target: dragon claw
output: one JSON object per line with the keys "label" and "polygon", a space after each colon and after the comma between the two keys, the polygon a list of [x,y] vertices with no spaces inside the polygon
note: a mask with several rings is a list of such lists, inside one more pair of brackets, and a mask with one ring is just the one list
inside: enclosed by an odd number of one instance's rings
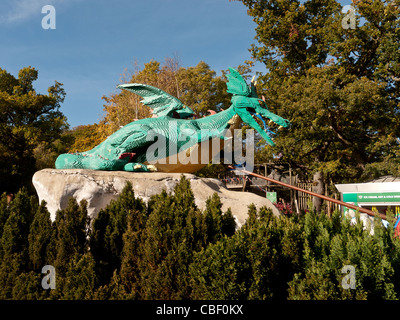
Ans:
{"label": "dragon claw", "polygon": [[152,172],[154,172],[158,171],[156,167],[153,165],[147,165],[147,169]]}

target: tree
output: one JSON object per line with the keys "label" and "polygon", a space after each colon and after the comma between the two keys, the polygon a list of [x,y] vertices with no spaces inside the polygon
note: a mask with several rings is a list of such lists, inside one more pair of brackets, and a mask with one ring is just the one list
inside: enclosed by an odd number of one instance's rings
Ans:
{"label": "tree", "polygon": [[227,109],[230,105],[230,100],[231,96],[226,91],[226,83],[222,77],[217,77],[215,71],[210,69],[209,65],[203,61],[201,61],[194,67],[182,68],[178,69],[177,80],[180,91],[179,97],[183,103],[193,109],[194,112],[200,116],[204,116],[208,115],[208,110],[220,111],[222,109]]}
{"label": "tree", "polygon": [[222,203],[220,198],[216,192],[210,198],[206,200],[206,207],[203,213],[206,226],[207,234],[207,242],[212,243],[217,241],[225,235],[230,236],[234,235],[236,224],[232,214],[230,208],[224,215],[221,209],[222,207]]}
{"label": "tree", "polygon": [[[218,110],[229,107],[230,103],[230,98],[226,92],[226,87],[225,82],[222,77],[217,77],[216,72],[210,69],[209,65],[202,61],[197,64],[197,66],[185,68],[180,66],[178,58],[166,58],[163,64],[154,60],[144,64],[144,69],[140,68],[136,61],[134,70],[132,75],[125,75],[123,81],[133,83],[145,83],[159,88],[181,100],[186,105],[190,107],[198,116],[202,116],[206,115],[208,110]],[[104,106],[105,116],[99,125],[105,137],[111,134],[123,126],[137,119],[151,117],[150,109],[140,102],[141,97],[122,89],[121,92],[102,97],[107,102]]]}
{"label": "tree", "polygon": [[40,272],[41,268],[48,264],[48,247],[53,233],[52,230],[52,223],[50,218],[50,214],[46,208],[46,204],[43,200],[35,214],[32,222],[30,226],[30,229],[28,237],[29,247],[29,255],[33,270]]}
{"label": "tree", "polygon": [[249,217],[244,225],[230,237],[223,237],[217,242],[209,245],[203,250],[195,253],[190,269],[190,275],[193,289],[192,294],[192,299],[281,299],[286,297],[287,282],[291,280],[296,270],[301,266],[300,262],[302,253],[302,229],[296,226],[295,222],[285,217],[276,218],[269,209],[261,208],[258,212],[253,204],[248,211]]}
{"label": "tree", "polygon": [[95,286],[97,285],[96,280],[97,280],[95,272],[95,263],[93,258],[91,254],[87,252],[82,255],[75,256],[71,261],[67,262],[68,268],[65,277],[66,281],[62,292],[62,298],[72,300],[81,300],[85,299],[88,300],[92,299],[94,292]]}
{"label": "tree", "polygon": [[[128,182],[124,188],[116,201],[112,201],[108,206],[100,211],[97,217],[93,222],[91,230],[89,243],[91,252],[96,263],[96,269],[98,280],[101,285],[107,284],[115,271],[119,271],[121,267],[122,254],[124,249],[124,239],[126,230],[132,228],[133,232],[137,232],[143,228],[146,218],[146,206],[142,200],[136,197],[132,188],[132,184]],[[134,245],[129,242],[128,246]],[[131,254],[129,251],[126,255]]]}
{"label": "tree", "polygon": [[399,31],[399,20],[400,8],[395,1],[353,1],[357,20],[355,29],[342,28],[343,15],[340,3],[334,0],[320,1],[265,1],[241,0],[248,8],[248,14],[253,17],[257,25],[256,29],[258,44],[254,44],[251,49],[253,57],[267,66],[268,73],[260,77],[259,93],[266,97],[268,107],[274,112],[290,120],[292,125],[290,130],[281,131],[276,138],[277,149],[263,149],[264,157],[273,158],[273,154],[280,150],[283,154],[283,160],[310,174],[320,171],[326,181],[357,181],[371,178],[384,174],[398,174],[399,163],[398,156],[400,129],[399,116],[400,106]]}
{"label": "tree", "polygon": [[87,212],[87,203],[84,199],[78,204],[74,198],[70,198],[67,206],[65,209],[57,211],[54,229],[55,229],[56,237],[53,236],[52,241],[54,245],[49,247],[55,250],[53,264],[57,272],[57,276],[65,277],[68,269],[68,262],[74,259],[78,260],[82,255],[88,252],[88,236],[90,221]]}
{"label": "tree", "polygon": [[[374,223],[374,235],[370,234],[370,229],[365,227],[358,217],[355,224],[350,223],[350,219],[343,219],[337,211],[331,219],[323,215],[316,215],[315,212],[309,212],[301,222],[304,236],[303,242],[304,244],[303,267],[294,275],[293,280],[289,282],[288,299],[314,300],[341,299],[397,299],[399,293],[398,288],[399,280],[394,271],[399,262],[398,250],[399,246],[399,240],[393,237],[393,226],[391,222],[388,227],[384,227],[381,220],[377,217]],[[341,269],[345,266],[353,266],[355,271],[355,289],[347,290],[342,285],[343,274]]]}
{"label": "tree", "polygon": [[38,71],[30,66],[20,70],[17,78],[0,68],[0,178],[1,192],[16,193],[23,185],[31,189],[31,179],[34,172],[38,169],[38,165],[45,166],[54,161],[56,156],[54,143],[61,137],[61,133],[67,126],[66,119],[59,109],[65,97],[65,93],[61,83],[57,82],[48,88],[48,95],[38,94],[33,87],[33,82],[38,78]]}
{"label": "tree", "polygon": [[16,275],[15,282],[12,288],[11,296],[13,300],[43,300],[49,297],[48,291],[44,290],[41,286],[41,282],[42,278],[41,274],[33,271],[28,272],[23,272]]}
{"label": "tree", "polygon": [[22,188],[16,195],[15,199],[10,203],[9,214],[4,224],[0,241],[0,249],[1,247],[0,257],[4,263],[8,258],[14,256],[18,256],[22,268],[25,269],[29,267],[29,251],[27,246],[30,228],[30,226],[34,217],[34,213],[37,209],[37,205],[34,198],[30,196],[25,188]]}
{"label": "tree", "polygon": [[73,138],[73,143],[71,143],[68,152],[81,152],[89,150],[93,148],[99,144],[104,140],[104,137],[100,130],[99,124],[95,124],[89,125],[84,125],[78,126],[69,131],[69,135]]}
{"label": "tree", "polygon": [[121,298],[122,295],[131,299],[138,298],[140,297],[140,290],[141,286],[140,281],[141,274],[139,268],[141,256],[141,245],[143,233],[144,223],[143,215],[137,211],[128,216],[128,223],[127,228],[123,236],[123,249],[121,257],[121,267],[120,272],[121,282],[123,289],[118,291],[120,296],[116,298]]}
{"label": "tree", "polygon": [[[6,193],[3,193],[0,198],[0,239],[1,239],[3,232],[4,225],[8,218],[10,214],[9,208],[10,209],[7,196]],[[0,246],[0,253],[1,251],[1,244]]]}
{"label": "tree", "polygon": [[[175,187],[173,193],[169,194],[165,191],[151,198],[148,204],[148,214],[145,218],[137,213],[129,216],[128,221],[128,227],[123,237],[124,243],[120,276],[125,292],[122,297],[141,299],[186,299],[190,297],[191,291],[191,280],[188,275],[189,267],[193,260],[194,253],[203,249],[212,241],[216,241],[229,233],[233,233],[235,223],[232,215],[228,213],[222,217],[220,201],[216,195],[206,203],[206,209],[210,213],[208,218],[196,207],[189,180],[182,176],[179,182]],[[121,295],[121,290],[116,291]],[[216,224],[219,228],[215,229]]]}
{"label": "tree", "polygon": [[24,295],[24,299],[41,296],[33,294],[37,288],[33,279],[38,277],[31,272],[31,263],[29,257],[28,242],[31,224],[34,219],[35,213],[38,208],[35,198],[30,196],[25,188],[22,188],[11,202],[7,204],[5,195],[3,195],[3,203],[0,207],[0,216],[4,222],[1,226],[0,249],[0,295],[1,299],[11,299],[20,298]]}
{"label": "tree", "polygon": [[167,194],[165,190],[159,195],[153,196],[149,206],[149,214],[142,237],[142,242],[140,248],[140,258],[138,267],[139,271],[140,285],[140,296],[145,299],[180,299],[187,298],[189,293],[189,288],[187,282],[187,277],[184,276],[191,260],[192,252],[202,239],[193,230],[192,223],[196,223],[196,218],[199,218],[192,191],[187,186],[191,184],[182,176],[181,181],[174,187],[174,195]]}

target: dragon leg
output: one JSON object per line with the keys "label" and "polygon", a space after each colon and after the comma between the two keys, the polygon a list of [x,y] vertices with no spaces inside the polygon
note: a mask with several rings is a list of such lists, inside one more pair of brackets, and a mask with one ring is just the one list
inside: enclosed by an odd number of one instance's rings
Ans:
{"label": "dragon leg", "polygon": [[[129,161],[132,159],[135,154],[131,152],[150,144],[151,141],[146,140],[147,132],[139,132],[130,135],[118,146],[118,150],[122,152],[118,158],[123,159],[129,156]],[[132,172],[143,172],[156,171],[157,169],[152,165],[146,165],[142,163],[137,162],[128,162],[124,166],[122,170]]]}

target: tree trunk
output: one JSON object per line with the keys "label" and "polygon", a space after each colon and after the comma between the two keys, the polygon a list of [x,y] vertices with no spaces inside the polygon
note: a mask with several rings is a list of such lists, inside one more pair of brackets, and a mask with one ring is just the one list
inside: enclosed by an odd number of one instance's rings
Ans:
{"label": "tree trunk", "polygon": [[[325,190],[325,186],[323,178],[323,173],[319,171],[315,173],[314,172],[313,181],[313,192],[315,192],[319,194],[324,195]],[[313,205],[317,213],[320,213],[322,205],[323,200],[322,199],[317,197],[313,197]]]}

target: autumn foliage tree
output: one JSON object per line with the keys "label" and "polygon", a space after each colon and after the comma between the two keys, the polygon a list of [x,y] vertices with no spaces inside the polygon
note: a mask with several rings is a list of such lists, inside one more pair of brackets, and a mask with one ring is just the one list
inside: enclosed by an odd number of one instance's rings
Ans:
{"label": "autumn foliage tree", "polygon": [[17,78],[12,75],[5,70],[0,68],[0,192],[16,193],[23,185],[31,189],[31,179],[34,172],[39,169],[52,165],[59,152],[64,150],[62,140],[62,133],[67,127],[66,118],[59,109],[65,97],[65,92],[61,83],[57,82],[48,88],[48,94],[39,94],[34,88],[33,82],[38,78],[38,71],[30,66],[20,70]]}

